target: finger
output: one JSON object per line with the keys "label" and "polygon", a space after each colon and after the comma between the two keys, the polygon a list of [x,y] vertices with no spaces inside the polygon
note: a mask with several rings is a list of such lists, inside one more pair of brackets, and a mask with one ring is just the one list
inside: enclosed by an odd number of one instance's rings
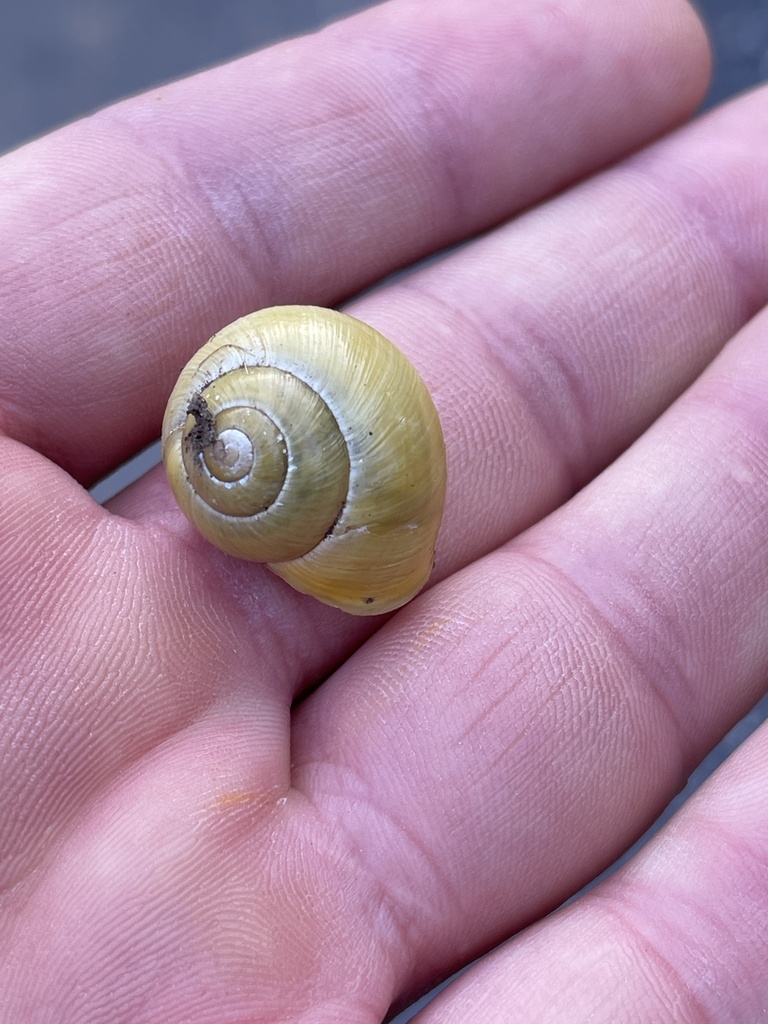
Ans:
{"label": "finger", "polygon": [[316,804],[331,827],[345,830],[352,848],[364,850],[374,889],[384,899],[401,940],[401,996],[434,981],[436,971],[454,968],[550,910],[616,858],[654,819],[708,749],[755,701],[764,689],[768,659],[764,622],[768,601],[768,553],[763,542],[768,526],[768,313],[750,323],[691,389],[631,449],[567,505],[515,541],[448,580],[387,626],[299,711],[293,736],[294,784]]}
{"label": "finger", "polygon": [[627,866],[572,905],[528,931],[469,972],[414,1020],[419,1024],[456,1024],[473,1018],[495,1024],[515,1019],[553,1022],[677,1021],[758,1021],[768,1004],[768,987],[765,970],[768,909],[765,863],[768,856],[768,731],[764,726],[696,795],[654,841]]}
{"label": "finger", "polygon": [[624,5],[620,19],[611,0],[571,0],[554,11],[532,0],[516,5],[401,2],[373,9],[311,37],[294,41],[114,107],[5,157],[0,172],[0,303],[4,372],[0,390],[0,425],[5,432],[40,451],[88,483],[158,435],[163,403],[181,364],[215,329],[251,309],[283,301],[334,303],[394,269],[488,226],[628,151],[687,115],[701,97],[708,69],[703,33],[687,4],[662,0]]}

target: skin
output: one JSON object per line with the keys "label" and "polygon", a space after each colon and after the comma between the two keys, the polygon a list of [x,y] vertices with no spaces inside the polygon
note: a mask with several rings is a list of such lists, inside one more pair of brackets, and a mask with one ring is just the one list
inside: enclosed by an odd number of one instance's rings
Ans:
{"label": "skin", "polygon": [[[680,129],[706,90],[709,52],[698,21],[682,0],[518,0],[397,0],[325,30],[118,105],[6,156],[0,164],[1,461],[0,1018],[24,1024],[375,1024],[446,974],[516,934],[424,1010],[419,1024],[525,1021],[752,1021],[768,1008],[768,733],[761,729],[637,859],[578,901],[551,913],[638,837],[711,747],[764,691],[768,672],[768,318],[768,96],[760,90]],[[387,621],[356,620],[296,594],[261,567],[228,559],[194,535],[157,469],[101,510],[83,489],[158,434],[164,403],[181,365],[210,333],[248,310],[285,301],[339,305],[401,267],[469,238],[456,253],[351,302],[346,308],[393,339],[422,372],[442,416],[449,457],[449,492],[433,587]]]}

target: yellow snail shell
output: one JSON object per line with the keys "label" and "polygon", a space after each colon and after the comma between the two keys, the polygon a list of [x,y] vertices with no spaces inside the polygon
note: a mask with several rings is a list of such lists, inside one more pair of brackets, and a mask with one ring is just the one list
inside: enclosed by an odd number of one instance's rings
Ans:
{"label": "yellow snail shell", "polygon": [[184,514],[213,545],[240,558],[262,562],[298,590],[356,615],[380,614],[405,604],[424,586],[431,571],[446,487],[445,449],[439,418],[425,385],[403,353],[370,326],[337,311],[308,306],[282,306],[251,313],[221,330],[187,363],[169,399],[163,423],[163,456],[170,485]]}

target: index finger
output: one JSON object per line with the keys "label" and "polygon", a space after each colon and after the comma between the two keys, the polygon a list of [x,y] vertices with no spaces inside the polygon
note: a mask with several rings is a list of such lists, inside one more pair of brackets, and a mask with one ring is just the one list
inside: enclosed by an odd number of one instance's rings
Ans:
{"label": "index finger", "polygon": [[116,106],[7,156],[0,167],[0,349],[5,359],[0,391],[0,429],[57,462],[87,484],[158,436],[161,410],[174,377],[192,350],[225,323],[254,308],[286,301],[332,305],[388,272],[485,228],[631,149],[686,116],[701,96],[707,72],[701,29],[687,4],[652,1],[623,5],[619,19],[613,0],[572,0],[555,8],[530,0],[508,6],[491,0],[427,3],[396,0],[326,29]]}

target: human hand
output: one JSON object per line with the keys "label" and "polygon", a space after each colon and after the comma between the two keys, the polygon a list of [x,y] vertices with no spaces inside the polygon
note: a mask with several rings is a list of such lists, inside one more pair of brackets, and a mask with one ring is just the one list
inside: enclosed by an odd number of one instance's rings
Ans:
{"label": "human hand", "polygon": [[[708,61],[702,32],[683,2],[567,1],[397,2],[247,59],[124,103],[7,156],[0,166],[0,258],[3,608],[0,713],[0,1020],[9,1024],[375,1023],[427,986],[529,923],[541,922],[473,969],[424,1013],[423,1021],[751,1020],[768,1005],[765,971],[768,737],[760,733],[640,859],[568,909],[540,920],[624,850],[660,811],[697,761],[764,690],[766,670],[768,432],[764,314],[730,339],[766,303],[768,118],[763,93],[749,97],[590,178],[690,114],[704,91]],[[230,560],[196,537],[172,502],[159,469],[100,510],[83,489],[157,435],[164,402],[182,362],[215,329],[251,309],[284,301],[336,305],[396,269],[502,223],[448,258],[357,300],[349,309],[398,343],[422,372],[441,413],[449,454],[449,496],[433,588],[383,624],[353,619],[295,594],[261,567]]]}

